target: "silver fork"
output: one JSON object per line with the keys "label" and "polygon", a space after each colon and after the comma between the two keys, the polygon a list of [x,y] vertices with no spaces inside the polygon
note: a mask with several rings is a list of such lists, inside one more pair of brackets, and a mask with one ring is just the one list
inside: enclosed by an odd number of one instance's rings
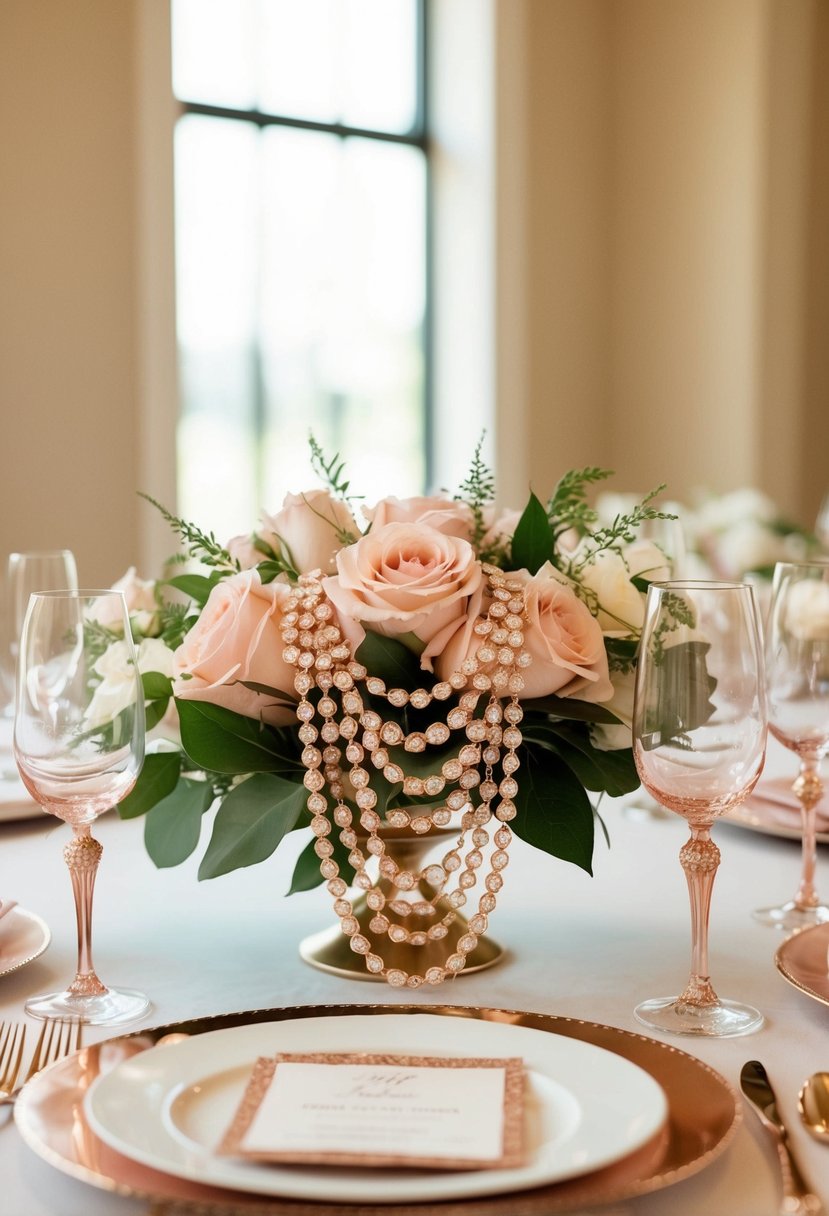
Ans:
{"label": "silver fork", "polygon": [[11,1023],[3,1036],[3,1027],[0,1025],[0,1065],[7,1057],[7,1065],[4,1072],[0,1077],[0,1106],[13,1104],[24,1085],[34,1076],[48,1065],[81,1047],[82,1023],[77,1020],[65,1020],[48,1019],[43,1022],[28,1069],[21,1083],[15,1087],[19,1074],[25,1037],[25,1026]]}

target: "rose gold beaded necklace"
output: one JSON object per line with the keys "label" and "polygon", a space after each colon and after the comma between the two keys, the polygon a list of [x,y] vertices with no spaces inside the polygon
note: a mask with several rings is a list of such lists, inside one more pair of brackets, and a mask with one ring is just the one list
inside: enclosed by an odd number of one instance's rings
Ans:
{"label": "rose gold beaded necklace", "polygon": [[[296,668],[294,686],[300,697],[297,713],[314,847],[342,928],[354,952],[364,957],[367,970],[395,987],[437,984],[462,970],[495,907],[513,833],[506,824],[514,817],[522,710],[518,702],[530,656],[524,649],[524,591],[522,583],[492,566],[483,565],[487,581],[483,607],[473,629],[481,639],[474,656],[464,660],[459,671],[429,689],[390,688],[355,660],[334,619],[334,610],[325,597],[319,572],[302,576],[288,599],[282,621],[285,661]],[[366,892],[366,902],[374,914],[369,927],[374,934],[414,946],[441,940],[476,883],[487,845],[493,844],[477,912],[443,964],[428,967],[423,974],[388,966],[361,931],[329,837],[336,826],[355,872],[354,885]],[[460,836],[440,860],[417,870],[402,869],[387,852],[380,827],[407,828],[418,836],[447,826],[460,811]],[[420,708],[460,695],[443,720],[409,733],[364,704],[358,685],[375,697],[385,697],[391,706]],[[391,783],[402,783],[404,794],[439,799],[447,786],[454,786],[440,805],[388,810],[381,818],[366,759]],[[407,775],[387,750],[396,746],[413,755],[447,743],[454,732],[464,734],[456,755],[442,761],[439,771],[423,777]],[[379,876],[401,892],[425,892],[420,900],[388,899],[367,871],[368,854],[378,858]],[[367,835],[363,852],[346,797],[343,746],[361,827]],[[426,927],[410,930],[400,921],[412,917]],[[481,697],[487,698],[482,716],[475,716]],[[321,693],[315,705],[307,696],[316,688]],[[471,791],[477,787],[480,802],[472,807]],[[491,841],[488,826],[494,817],[498,824]],[[439,903],[450,905],[441,917]]]}

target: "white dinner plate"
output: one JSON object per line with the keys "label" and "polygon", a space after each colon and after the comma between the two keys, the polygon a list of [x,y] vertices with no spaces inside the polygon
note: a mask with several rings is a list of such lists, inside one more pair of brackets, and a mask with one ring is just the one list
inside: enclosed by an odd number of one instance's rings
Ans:
{"label": "white dinner plate", "polygon": [[[185,1179],[249,1192],[322,1201],[393,1202],[451,1199],[531,1188],[587,1173],[627,1156],[657,1134],[667,1118],[667,1102],[661,1086],[643,1069],[614,1053],[588,1043],[520,1026],[431,1015],[390,1015],[380,1018],[362,1015],[302,1019],[229,1028],[158,1045],[122,1063],[92,1084],[85,1101],[86,1118],[94,1131],[106,1144],[136,1161]],[[514,1169],[448,1172],[389,1169],[353,1169],[266,1165],[214,1155],[213,1150],[232,1119],[257,1057],[275,1052],[393,1052],[439,1056],[522,1057],[528,1078],[525,1118],[526,1164]]]}
{"label": "white dinner plate", "polygon": [[46,924],[39,916],[16,905],[0,921],[0,977],[16,970],[37,958],[47,949],[51,939],[51,933]]}

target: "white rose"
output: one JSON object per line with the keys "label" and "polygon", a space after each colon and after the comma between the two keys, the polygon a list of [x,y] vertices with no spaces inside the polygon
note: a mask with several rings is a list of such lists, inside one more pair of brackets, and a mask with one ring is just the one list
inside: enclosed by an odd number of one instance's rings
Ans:
{"label": "white rose", "polygon": [[[662,551],[651,541],[636,541],[619,552],[612,550],[602,550],[590,555],[578,575],[579,581],[597,597],[597,618],[604,633],[610,636],[624,637],[640,634],[644,618],[644,595],[633,585],[632,578],[641,577],[653,582],[670,579],[670,568]],[[578,551],[575,560],[579,564]]]}
{"label": "white rose", "polygon": [[[95,691],[85,714],[85,721],[88,728],[93,729],[113,721],[119,713],[133,702],[135,695],[135,668],[132,657],[133,651],[126,641],[118,641],[111,644],[94,665],[94,671],[103,678]],[[169,677],[173,676],[173,653],[161,640],[152,638],[143,640],[137,648],[136,663],[139,673],[158,672]]]}
{"label": "white rose", "polygon": [[746,571],[773,566],[777,561],[786,560],[789,553],[785,538],[757,520],[746,519],[736,524],[714,540],[711,551],[712,561],[723,577],[740,578]]}
{"label": "white rose", "polygon": [[[159,605],[156,592],[156,581],[137,578],[136,568],[132,565],[121,578],[113,584],[112,590],[123,592],[133,632],[145,636],[159,632]],[[121,632],[122,620],[116,604],[112,597],[103,597],[90,608],[89,616],[105,628],[114,632]]]}
{"label": "white rose", "polygon": [[829,641],[829,584],[816,580],[808,579],[794,583],[790,588],[786,605],[785,628],[796,639],[806,641]]}
{"label": "white rose", "polygon": [[621,721],[611,724],[594,724],[590,731],[592,743],[600,751],[611,751],[630,747],[632,743],[632,726],[634,703],[635,671],[633,669],[623,674],[615,674],[612,681],[614,690],[612,698],[604,703],[604,707],[612,712]]}

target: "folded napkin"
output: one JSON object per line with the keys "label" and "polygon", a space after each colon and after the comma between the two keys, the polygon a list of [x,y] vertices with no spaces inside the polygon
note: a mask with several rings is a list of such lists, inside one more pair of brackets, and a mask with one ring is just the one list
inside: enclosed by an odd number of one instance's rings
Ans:
{"label": "folded napkin", "polygon": [[0,920],[2,920],[13,908],[17,906],[17,901],[13,900],[0,901]]}
{"label": "folded napkin", "polygon": [[[793,779],[788,778],[768,777],[760,780],[746,803],[746,807],[760,817],[783,826],[799,829],[801,825],[801,805],[792,789]],[[816,827],[819,832],[829,832],[829,797],[825,794],[816,810]]]}

